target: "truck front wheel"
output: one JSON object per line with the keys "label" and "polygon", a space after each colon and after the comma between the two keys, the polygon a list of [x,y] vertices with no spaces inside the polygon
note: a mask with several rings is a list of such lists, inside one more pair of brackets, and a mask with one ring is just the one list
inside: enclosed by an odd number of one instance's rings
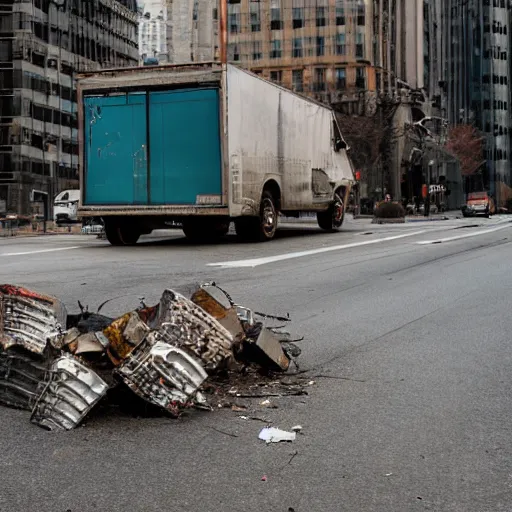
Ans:
{"label": "truck front wheel", "polygon": [[326,211],[320,212],[317,213],[317,221],[320,228],[326,231],[332,232],[338,230],[342,225],[344,220],[345,210],[343,201],[341,197],[338,193],[334,193],[334,200]]}
{"label": "truck front wheel", "polygon": [[235,227],[237,235],[244,241],[261,242],[272,240],[274,238],[278,224],[278,213],[273,196],[268,190],[263,193],[260,208],[260,217],[242,217],[235,220]]}
{"label": "truck front wheel", "polygon": [[109,243],[114,246],[120,246],[135,245],[140,237],[140,230],[133,226],[129,226],[118,221],[111,221],[105,220],[105,234]]}

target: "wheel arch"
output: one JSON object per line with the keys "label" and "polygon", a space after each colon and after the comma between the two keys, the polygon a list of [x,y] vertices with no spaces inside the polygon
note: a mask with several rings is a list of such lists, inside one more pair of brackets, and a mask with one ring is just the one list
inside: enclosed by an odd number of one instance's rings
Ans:
{"label": "wheel arch", "polygon": [[279,212],[281,209],[281,203],[282,199],[281,188],[278,182],[275,179],[271,178],[264,183],[261,194],[261,198],[266,191],[270,192],[275,202],[275,206]]}

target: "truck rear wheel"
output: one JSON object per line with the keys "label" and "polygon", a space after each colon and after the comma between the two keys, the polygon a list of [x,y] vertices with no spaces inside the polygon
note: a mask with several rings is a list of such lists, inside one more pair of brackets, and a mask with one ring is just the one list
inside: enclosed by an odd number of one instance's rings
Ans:
{"label": "truck rear wheel", "polygon": [[244,241],[261,242],[272,240],[276,233],[278,222],[278,214],[274,199],[272,195],[268,190],[263,193],[260,209],[260,217],[242,217],[235,220],[235,227],[237,235]]}
{"label": "truck rear wheel", "polygon": [[334,200],[327,210],[322,212],[317,212],[317,221],[320,228],[330,232],[337,231],[343,224],[345,213],[344,203],[341,197],[338,193],[334,193]]}
{"label": "truck rear wheel", "polygon": [[116,221],[111,221],[105,220],[105,234],[108,241],[112,246],[120,246],[135,245],[140,237],[140,231],[135,227]]}

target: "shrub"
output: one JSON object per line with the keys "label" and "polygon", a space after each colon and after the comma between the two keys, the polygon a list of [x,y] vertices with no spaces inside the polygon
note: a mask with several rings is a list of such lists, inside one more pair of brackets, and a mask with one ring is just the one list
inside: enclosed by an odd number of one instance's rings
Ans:
{"label": "shrub", "polygon": [[376,218],[390,219],[391,218],[405,218],[405,211],[403,207],[400,203],[392,202],[383,202],[378,204],[375,210],[374,214]]}

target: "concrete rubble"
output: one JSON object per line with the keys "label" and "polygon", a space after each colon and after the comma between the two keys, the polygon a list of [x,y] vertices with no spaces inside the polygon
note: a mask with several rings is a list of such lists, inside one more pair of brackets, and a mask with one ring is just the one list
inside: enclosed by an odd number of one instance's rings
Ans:
{"label": "concrete rubble", "polygon": [[[253,393],[246,395],[236,391],[236,379],[241,375],[261,375],[272,379],[275,372],[285,373],[300,354],[300,349],[282,328],[266,327],[259,317],[288,322],[289,318],[269,317],[235,304],[229,295],[215,283],[199,286],[190,299],[170,289],[165,290],[158,304],[150,308],[142,303],[139,308],[116,319],[90,312],[80,304],[81,314],[68,315],[64,306],[58,299],[13,285],[0,285],[0,404],[31,411],[31,422],[50,431],[64,431],[76,428],[99,403],[108,403],[114,391],[130,394],[132,402],[138,399],[177,418],[187,408],[212,409],[203,393],[216,386],[230,387],[229,394],[239,396],[261,396]],[[286,383],[286,394],[302,394],[300,387]],[[278,396],[274,391],[268,396]]]}

